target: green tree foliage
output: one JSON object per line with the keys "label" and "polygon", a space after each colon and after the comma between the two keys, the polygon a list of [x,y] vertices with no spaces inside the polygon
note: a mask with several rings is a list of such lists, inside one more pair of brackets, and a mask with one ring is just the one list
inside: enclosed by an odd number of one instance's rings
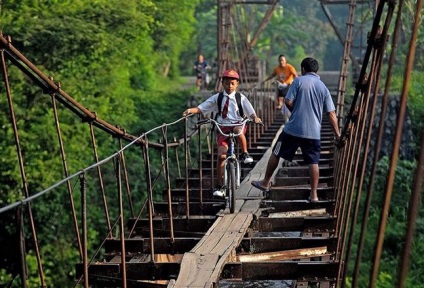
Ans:
{"label": "green tree foliage", "polygon": [[[424,92],[424,73],[420,71],[414,71],[411,75],[407,96],[408,98],[408,109],[410,113],[413,131],[416,136],[415,141],[415,147],[419,147],[419,136],[421,132],[424,128],[424,100],[423,96]],[[400,95],[404,84],[402,71],[398,71],[398,73],[392,78],[391,85],[391,90]]]}
{"label": "green tree foliage", "polygon": [[157,51],[159,71],[165,76],[179,76],[179,65],[181,52],[185,50],[186,46],[190,41],[190,37],[195,28],[196,21],[193,15],[194,10],[199,1],[187,0],[176,1],[158,0],[154,2],[158,8],[155,15],[156,25],[154,32],[154,50]]}

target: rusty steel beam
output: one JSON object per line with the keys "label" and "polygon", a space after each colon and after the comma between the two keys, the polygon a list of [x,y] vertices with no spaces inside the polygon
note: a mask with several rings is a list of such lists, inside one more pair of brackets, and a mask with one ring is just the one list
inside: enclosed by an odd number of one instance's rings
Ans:
{"label": "rusty steel beam", "polygon": [[[415,7],[414,20],[412,26],[412,32],[409,44],[409,50],[406,59],[406,63],[403,80],[403,84],[401,94],[394,139],[392,153],[390,157],[390,164],[384,194],[383,206],[381,210],[379,226],[374,252],[372,269],[369,282],[371,286],[375,285],[378,276],[380,263],[383,250],[384,236],[386,229],[387,221],[392,197],[395,178],[395,174],[397,165],[403,128],[405,121],[408,96],[408,91],[414,65],[416,49],[416,45],[419,32],[419,28],[421,24],[421,17],[422,1],[418,0]],[[393,1],[388,3],[394,6]]]}
{"label": "rusty steel beam", "polygon": [[[310,209],[310,204],[307,200],[303,201],[294,201],[296,202],[288,201],[274,201],[264,200],[263,203],[262,207],[264,208],[268,207],[272,207],[274,208],[274,212],[280,212],[284,211],[284,212]],[[324,200],[313,206],[316,208],[325,208],[328,214],[329,213],[333,213],[335,207],[335,203],[333,201],[329,200]]]}
{"label": "rusty steel beam", "polygon": [[[159,262],[155,263],[149,262],[126,262],[127,276],[127,281],[136,280],[167,280],[176,278],[180,269],[180,262]],[[91,263],[88,268],[89,278],[91,285],[97,283],[95,279],[98,278],[100,279],[104,277],[107,278],[109,277],[117,279],[121,279],[120,272],[122,268],[120,263]],[[77,263],[76,268],[76,277],[81,277],[83,266]]]}
{"label": "rusty steel beam", "polygon": [[[223,199],[222,201],[206,202],[203,203],[203,208],[200,210],[198,202],[192,202],[188,203],[189,209],[193,215],[197,215],[201,214],[206,215],[214,215],[220,211],[224,207],[225,209],[225,202]],[[187,208],[186,203],[177,202],[173,202],[172,205],[173,213],[177,216],[181,216],[186,213]],[[161,214],[167,213],[168,209],[168,202],[155,202],[155,211]],[[189,218],[192,216],[188,217]]]}
{"label": "rusty steel beam", "polygon": [[296,279],[319,281],[330,281],[335,282],[336,280],[337,272],[339,264],[337,261],[319,262],[312,262],[277,261],[279,262],[249,262],[229,263],[225,265],[222,274],[222,279],[243,279],[244,281],[261,280],[298,280]]}
{"label": "rusty steel beam", "polygon": [[334,232],[335,223],[337,218],[332,216],[322,216],[314,217],[308,216],[306,217],[298,217],[276,218],[261,217],[258,221],[258,231],[262,232],[271,231],[282,231],[306,231],[310,232],[312,231],[317,232],[321,231],[326,232]]}
{"label": "rusty steel beam", "polygon": [[[217,216],[200,215],[199,216],[191,216],[188,220],[184,217],[178,218],[173,218],[173,227],[177,230],[197,231],[201,231],[205,232],[215,221],[217,218]],[[149,223],[148,219],[135,219],[133,218],[128,220],[127,225],[131,227],[135,227],[136,230],[145,229],[149,229]],[[170,229],[169,221],[169,217],[160,217],[158,214],[153,220],[153,229]]]}
{"label": "rusty steel beam", "polygon": [[[173,254],[184,253],[190,251],[201,239],[201,237],[181,237],[175,238],[172,243],[171,238],[154,238],[154,245],[156,253],[161,254]],[[127,254],[146,254],[150,253],[150,240],[146,238],[135,237],[137,238],[129,238],[125,239],[125,244]],[[106,239],[104,247],[105,249],[105,254],[110,255],[120,253],[120,239]]]}

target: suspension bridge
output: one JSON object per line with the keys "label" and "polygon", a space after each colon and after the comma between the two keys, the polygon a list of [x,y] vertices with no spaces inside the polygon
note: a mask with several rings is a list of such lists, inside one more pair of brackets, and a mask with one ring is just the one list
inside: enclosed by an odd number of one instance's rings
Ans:
{"label": "suspension bridge", "polygon": [[[210,131],[196,128],[197,117],[182,117],[138,135],[129,134],[126,130],[106,121],[73,98],[51,77],[47,76],[13,46],[10,36],[0,35],[1,59],[4,87],[2,95],[7,97],[13,137],[15,141],[23,195],[21,200],[0,207],[0,218],[13,216],[18,234],[19,247],[16,260],[22,287],[26,287],[28,246],[36,260],[40,287],[51,287],[44,278],[45,262],[37,232],[43,224],[34,215],[37,204],[51,194],[66,191],[67,213],[72,218],[74,241],[79,257],[70,267],[75,273],[75,287],[258,287],[344,287],[346,277],[352,277],[352,288],[357,285],[361,255],[352,253],[353,231],[358,225],[359,212],[365,220],[369,213],[375,177],[379,172],[376,164],[383,139],[389,96],[390,80],[386,80],[383,91],[379,88],[382,81],[381,72],[384,67],[390,75],[397,49],[392,49],[389,60],[384,59],[387,43],[397,39],[400,25],[395,25],[394,35],[389,35],[389,26],[400,18],[403,1],[377,1],[365,51],[360,67],[355,59],[357,77],[350,105],[345,104],[349,61],[357,58],[351,54],[355,8],[358,1],[320,1],[331,22],[326,5],[335,4],[350,5],[345,35],[337,33],[344,47],[340,72],[319,71],[322,80],[327,84],[335,100],[342,136],[336,143],[328,124],[324,121],[321,133],[322,145],[318,194],[320,202],[309,203],[309,171],[299,154],[295,160],[297,165],[282,160],[274,176],[272,188],[266,196],[249,182],[262,178],[275,138],[284,126],[285,116],[276,108],[274,87],[260,83],[262,72],[252,65],[250,51],[278,1],[218,1],[218,76],[228,67],[238,67],[242,80],[239,90],[247,96],[264,122],[264,127],[250,126],[248,132],[249,153],[254,157],[254,164],[242,164],[242,184],[237,191],[236,213],[230,213],[225,201],[212,196],[215,179],[215,141]],[[64,178],[42,191],[31,191],[25,169],[27,163],[21,146],[19,125],[15,114],[8,69],[10,65],[16,67],[51,99],[51,107]],[[378,274],[387,219],[406,111],[407,91],[405,87],[400,96],[390,165],[381,213],[379,231],[375,238],[375,253],[370,273],[369,287],[375,287]],[[88,128],[88,137],[96,163],[73,174],[69,171],[60,112],[69,111]],[[255,37],[236,56],[230,40],[234,4],[266,4],[270,7]],[[403,288],[409,267],[409,256],[423,178],[424,146],[421,141],[419,161],[412,190],[405,248],[397,283]],[[92,209],[92,192],[101,196],[104,231],[98,233],[100,247],[94,251],[88,248],[93,235],[88,235],[87,215]],[[117,152],[101,159],[97,150],[96,140],[99,134],[111,135]],[[411,45],[404,78],[406,88],[411,75],[415,47]],[[131,190],[131,176],[145,178],[145,186]],[[366,205],[361,211],[359,206],[362,191],[366,191]],[[411,31],[411,44],[416,40],[419,20]],[[348,265],[354,265],[353,275],[348,275]],[[364,245],[364,235],[360,235],[359,248]],[[421,1],[416,1],[417,11],[421,11]],[[214,92],[222,89],[218,80]],[[366,224],[362,223],[361,230],[366,234]]]}

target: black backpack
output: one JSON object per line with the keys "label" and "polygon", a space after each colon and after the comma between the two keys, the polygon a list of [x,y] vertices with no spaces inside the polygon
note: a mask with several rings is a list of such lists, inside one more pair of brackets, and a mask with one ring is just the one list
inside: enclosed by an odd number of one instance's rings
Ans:
{"label": "black backpack", "polygon": [[[235,96],[239,111],[239,115],[244,118],[245,117],[243,109],[241,102],[241,94],[238,92],[236,92]],[[221,114],[221,109],[223,97],[224,96],[223,92],[220,92],[218,96],[217,104],[218,106],[218,113],[216,116]]]}

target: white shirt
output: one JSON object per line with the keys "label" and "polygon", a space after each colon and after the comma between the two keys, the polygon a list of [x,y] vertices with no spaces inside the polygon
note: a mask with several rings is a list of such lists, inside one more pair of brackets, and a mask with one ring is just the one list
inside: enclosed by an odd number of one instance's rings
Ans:
{"label": "white shirt", "polygon": [[[228,95],[224,90],[223,92],[224,96],[222,100],[221,107],[221,114],[223,110],[225,103],[227,100],[227,96],[230,100],[229,101],[228,113],[226,118],[222,119],[221,115],[219,116],[217,120],[220,123],[225,124],[241,122],[243,119],[239,114],[237,102],[235,97],[236,91]],[[218,99],[219,93],[218,93],[211,96],[199,105],[198,106],[202,113],[205,117],[210,113],[214,112],[214,114],[218,113]],[[256,112],[255,111],[249,100],[248,100],[246,96],[240,93],[241,95],[241,104],[243,108],[244,114],[249,117]]]}

